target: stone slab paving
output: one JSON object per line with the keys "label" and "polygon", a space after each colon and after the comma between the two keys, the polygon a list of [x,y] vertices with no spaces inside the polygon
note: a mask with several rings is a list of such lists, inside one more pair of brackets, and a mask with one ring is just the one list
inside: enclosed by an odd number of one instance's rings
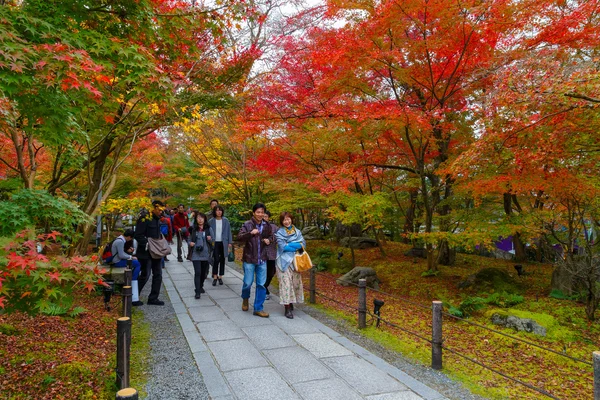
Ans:
{"label": "stone slab paving", "polygon": [[190,261],[178,262],[174,260],[168,262],[163,274],[164,284],[197,366],[212,399],[219,400],[287,399],[394,400],[446,400],[442,395],[418,381],[299,310],[295,310],[295,319],[285,318],[277,296],[272,295],[271,300],[265,302],[265,310],[271,314],[271,318],[262,318],[252,315],[253,289],[250,301],[250,311],[241,312],[241,297],[242,275],[227,266],[223,285],[213,286],[210,276],[205,282],[205,292],[199,300],[194,299],[193,268]]}

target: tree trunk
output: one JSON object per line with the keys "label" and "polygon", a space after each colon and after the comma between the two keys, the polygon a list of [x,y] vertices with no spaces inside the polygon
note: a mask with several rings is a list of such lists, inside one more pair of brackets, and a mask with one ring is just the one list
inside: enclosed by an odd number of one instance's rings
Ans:
{"label": "tree trunk", "polygon": [[515,260],[519,262],[523,262],[526,261],[527,257],[524,244],[520,238],[520,234],[519,232],[515,232],[513,236],[513,243],[515,251]]}
{"label": "tree trunk", "polygon": [[384,258],[386,255],[386,254],[382,244],[382,242],[379,238],[379,232],[377,229],[373,228],[372,228],[373,230],[375,239],[377,244],[380,251],[380,253]]}
{"label": "tree trunk", "polygon": [[443,265],[449,266],[454,265],[456,258],[456,250],[450,247],[447,240],[444,239],[439,242],[439,251],[437,259],[437,263]]}
{"label": "tree trunk", "polygon": [[356,266],[355,255],[354,248],[352,245],[351,238],[352,238],[351,234],[351,230],[348,230],[349,244],[350,250],[351,252],[352,268],[355,268]]}
{"label": "tree trunk", "polygon": [[427,261],[428,271],[432,271],[433,272],[438,271],[437,264],[437,259],[434,255],[434,252],[433,245],[429,243],[427,245],[426,243],[427,257]]}
{"label": "tree trunk", "polygon": [[415,232],[415,220],[414,220],[416,213],[418,189],[409,189],[409,205],[405,213],[404,233],[406,234],[403,242],[407,243],[411,242],[407,235]]}

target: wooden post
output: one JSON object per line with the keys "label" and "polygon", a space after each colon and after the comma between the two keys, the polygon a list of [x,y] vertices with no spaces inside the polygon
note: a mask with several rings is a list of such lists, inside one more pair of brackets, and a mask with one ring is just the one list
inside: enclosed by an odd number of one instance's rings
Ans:
{"label": "wooden post", "polygon": [[309,293],[309,303],[311,304],[315,304],[316,302],[316,271],[314,265],[310,270],[310,274]]}
{"label": "wooden post", "polygon": [[131,318],[132,314],[132,287],[130,286],[123,286],[122,288],[123,306],[123,311],[122,316]]}
{"label": "wooden post", "polygon": [[600,351],[594,351],[593,354],[594,376],[594,400],[600,400]]}
{"label": "wooden post", "polygon": [[117,359],[116,380],[117,388],[124,389],[129,387],[129,376],[130,356],[131,334],[131,319],[128,317],[122,317],[117,319]]}
{"label": "wooden post", "polygon": [[127,268],[125,268],[124,273],[124,286],[131,286],[132,280],[132,270],[128,264]]}
{"label": "wooden post", "polygon": [[358,300],[358,329],[362,329],[366,328],[366,317],[367,313],[366,298],[366,279],[359,279]]}
{"label": "wooden post", "polygon": [[136,389],[132,388],[126,388],[119,390],[116,394],[116,400],[138,400],[138,393]]}
{"label": "wooden post", "polygon": [[442,360],[442,301],[433,301],[432,314],[433,314],[432,327],[432,368],[437,370],[441,370],[443,365]]}

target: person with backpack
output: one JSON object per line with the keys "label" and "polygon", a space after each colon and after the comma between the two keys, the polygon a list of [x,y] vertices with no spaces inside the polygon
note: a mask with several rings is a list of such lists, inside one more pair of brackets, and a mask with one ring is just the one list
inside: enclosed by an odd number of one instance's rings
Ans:
{"label": "person with backpack", "polygon": [[132,289],[132,306],[139,306],[143,305],[143,302],[139,300],[139,292],[138,279],[141,269],[141,265],[137,258],[132,254],[135,250],[134,231],[129,229],[114,240],[111,245],[111,253],[113,254],[111,262],[113,267],[127,267],[128,263],[131,262],[132,276],[132,281],[131,285]]}
{"label": "person with backpack", "polygon": [[[168,243],[172,243],[172,227],[170,219],[168,216],[167,211],[165,210],[162,215],[159,222],[159,225],[161,233],[164,236]],[[168,262],[170,260],[165,256],[163,259],[162,264],[163,269],[164,267],[164,262]]]}

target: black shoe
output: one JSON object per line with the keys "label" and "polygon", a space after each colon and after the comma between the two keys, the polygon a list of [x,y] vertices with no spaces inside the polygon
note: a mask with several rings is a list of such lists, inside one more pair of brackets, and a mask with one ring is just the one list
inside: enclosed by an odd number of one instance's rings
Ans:
{"label": "black shoe", "polygon": [[212,286],[216,286],[217,282],[217,279],[213,279]]}
{"label": "black shoe", "polygon": [[266,300],[270,300],[270,294],[266,294],[265,299]]}
{"label": "black shoe", "polygon": [[201,293],[206,293],[203,287],[202,289],[201,287],[200,292]]}
{"label": "black shoe", "polygon": [[293,314],[291,309],[289,305],[285,305],[285,310],[284,314],[286,318],[293,319]]}
{"label": "black shoe", "polygon": [[197,293],[196,295],[195,293],[195,299],[200,299],[201,298],[201,294]]}
{"label": "black shoe", "polygon": [[169,262],[170,261],[165,255],[164,260],[165,262]]}
{"label": "black shoe", "polygon": [[157,299],[155,300],[151,300],[147,301],[147,304],[150,305],[154,305],[163,306],[165,304],[164,301],[162,301]]}
{"label": "black shoe", "polygon": [[136,307],[138,306],[142,306],[144,303],[141,301],[134,301],[133,303],[132,301],[132,306]]}
{"label": "black shoe", "polygon": [[222,278],[218,278],[219,285],[223,285],[223,281]]}
{"label": "black shoe", "polygon": [[183,262],[183,259],[182,258],[178,258],[177,262],[178,261],[179,262]]}

